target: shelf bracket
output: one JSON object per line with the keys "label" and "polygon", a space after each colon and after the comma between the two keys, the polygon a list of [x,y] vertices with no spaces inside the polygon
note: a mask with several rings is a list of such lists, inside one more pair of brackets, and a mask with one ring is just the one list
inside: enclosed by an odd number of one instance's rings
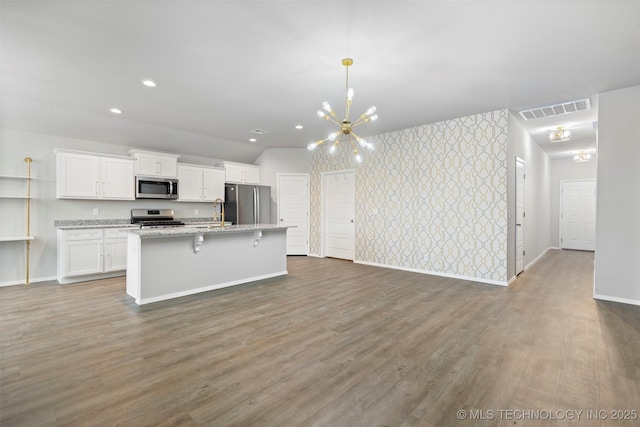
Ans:
{"label": "shelf bracket", "polygon": [[203,243],[204,237],[202,233],[198,233],[194,235],[193,248],[194,254],[198,254],[200,250]]}
{"label": "shelf bracket", "polygon": [[258,246],[259,241],[262,237],[262,230],[257,230],[253,232],[253,240],[254,238],[253,246],[254,248]]}

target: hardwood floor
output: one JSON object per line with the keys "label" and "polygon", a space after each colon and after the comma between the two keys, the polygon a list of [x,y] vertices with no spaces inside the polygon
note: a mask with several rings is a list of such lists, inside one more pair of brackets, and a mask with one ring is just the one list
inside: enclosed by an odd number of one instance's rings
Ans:
{"label": "hardwood floor", "polygon": [[639,425],[640,421],[612,421],[612,410],[640,410],[640,307],[592,300],[593,253],[553,250],[507,288],[362,265],[331,259],[288,257],[288,276],[139,307],[125,294],[123,278],[66,285],[38,284],[0,288],[0,426],[13,426],[402,426],[574,425],[579,426]]}

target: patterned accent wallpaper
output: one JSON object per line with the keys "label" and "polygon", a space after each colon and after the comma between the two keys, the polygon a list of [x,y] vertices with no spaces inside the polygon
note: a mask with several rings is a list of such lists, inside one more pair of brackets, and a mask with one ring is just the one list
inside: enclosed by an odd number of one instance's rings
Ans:
{"label": "patterned accent wallpaper", "polygon": [[323,146],[312,154],[311,183],[311,222],[310,253],[321,255],[321,172],[354,169],[356,187],[355,260],[365,262],[477,279],[483,281],[507,283],[507,176],[508,110],[504,109],[387,133],[368,138],[375,146],[375,151],[363,153],[364,162],[356,165],[351,151],[342,146],[331,157]]}

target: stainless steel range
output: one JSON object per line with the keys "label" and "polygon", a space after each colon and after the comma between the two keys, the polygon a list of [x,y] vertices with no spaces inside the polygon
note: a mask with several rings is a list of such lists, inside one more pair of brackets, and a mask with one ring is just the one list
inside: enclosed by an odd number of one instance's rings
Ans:
{"label": "stainless steel range", "polygon": [[131,223],[140,225],[141,228],[149,228],[172,227],[186,225],[182,222],[174,219],[174,209],[131,209]]}

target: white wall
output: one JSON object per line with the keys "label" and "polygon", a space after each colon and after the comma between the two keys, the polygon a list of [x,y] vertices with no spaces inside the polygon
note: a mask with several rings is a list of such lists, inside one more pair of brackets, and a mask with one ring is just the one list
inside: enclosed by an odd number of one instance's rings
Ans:
{"label": "white wall", "polygon": [[[53,225],[56,220],[73,219],[129,219],[131,208],[170,208],[175,210],[176,218],[213,216],[214,208],[212,204],[174,202],[157,200],[113,201],[81,200],[64,200],[55,198],[56,169],[54,148],[62,148],[93,152],[126,155],[131,147],[84,140],[65,138],[6,129],[2,129],[0,143],[0,175],[26,175],[24,157],[33,157],[32,174],[35,178],[32,185],[32,234],[36,237],[32,244],[30,261],[32,282],[55,279],[56,273],[56,230]],[[23,242],[0,242],[0,285],[24,283],[25,253]],[[25,211],[19,204],[23,202],[0,199],[0,235],[5,236],[25,233],[14,231],[26,228]],[[181,156],[181,162],[211,165],[218,163],[218,159],[205,158],[196,156]],[[93,208],[99,208],[99,215],[93,215]],[[200,213],[195,214],[196,208]]]}
{"label": "white wall", "polygon": [[640,110],[640,85],[629,88],[603,93],[599,95],[598,129],[598,160],[597,173],[598,187],[594,297],[597,298],[640,305],[640,205]]}
{"label": "white wall", "polygon": [[271,186],[272,210],[271,215],[272,223],[276,223],[277,207],[277,187],[278,181],[276,176],[280,173],[310,173],[311,169],[311,152],[305,148],[276,148],[265,150],[255,162],[255,164],[260,166],[261,184]]}
{"label": "white wall", "polygon": [[596,155],[592,155],[592,159],[587,162],[575,162],[573,158],[551,159],[551,176],[550,181],[551,185],[550,192],[550,232],[549,241],[551,247],[560,247],[559,243],[560,205],[561,207],[560,197],[561,181],[566,180],[581,180],[596,179],[597,163]]}
{"label": "white wall", "polygon": [[525,250],[524,263],[525,267],[533,262],[550,247],[549,235],[550,223],[550,159],[525,130],[513,113],[509,112],[509,119],[508,182],[508,204],[509,208],[508,233],[508,277],[513,279],[515,272],[515,158],[519,157],[525,161],[525,193],[524,244]]}

